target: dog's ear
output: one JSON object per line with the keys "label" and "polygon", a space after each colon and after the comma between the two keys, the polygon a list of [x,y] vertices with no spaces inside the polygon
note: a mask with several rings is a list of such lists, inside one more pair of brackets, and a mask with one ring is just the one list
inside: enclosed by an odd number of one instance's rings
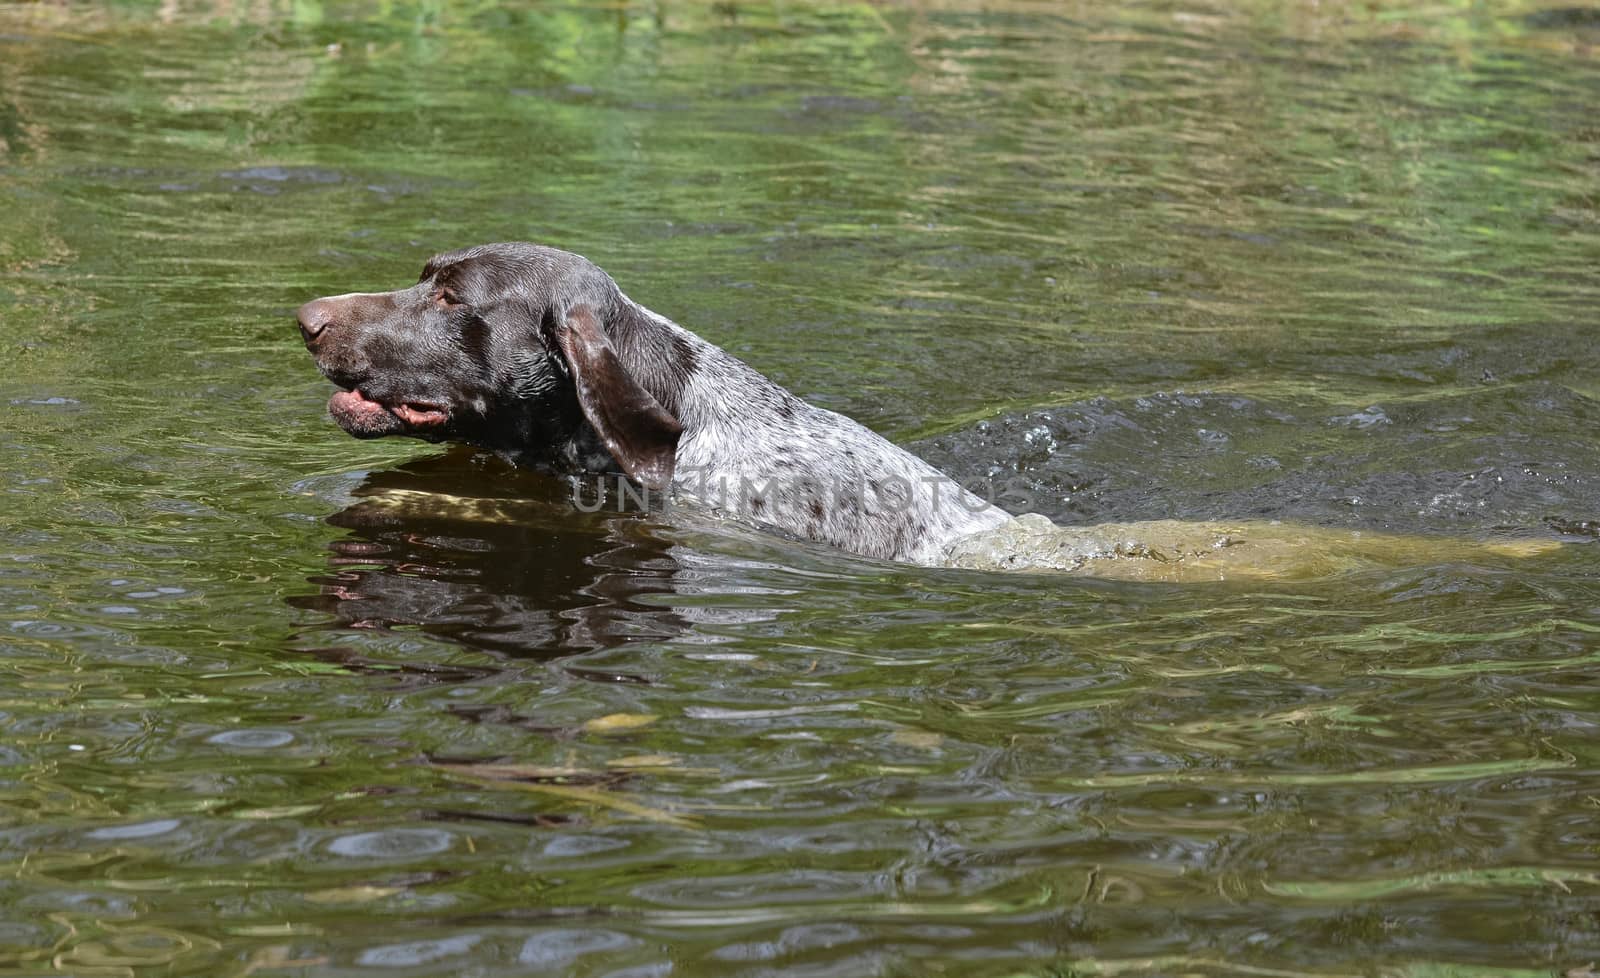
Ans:
{"label": "dog's ear", "polygon": [[626,474],[645,488],[663,490],[670,486],[675,468],[675,452],[682,430],[681,424],[628,372],[603,330],[600,318],[592,306],[581,302],[567,309],[564,315],[557,311],[549,325],[554,340],[569,365],[582,411]]}

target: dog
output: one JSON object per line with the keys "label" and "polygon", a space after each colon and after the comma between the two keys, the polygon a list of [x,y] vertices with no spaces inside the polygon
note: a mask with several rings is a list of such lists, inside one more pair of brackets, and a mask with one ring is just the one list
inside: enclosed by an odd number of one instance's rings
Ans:
{"label": "dog", "polygon": [[321,373],[339,388],[327,404],[334,421],[357,438],[400,436],[465,443],[495,452],[513,463],[576,479],[617,477],[619,491],[689,503],[800,540],[824,544],[862,556],[922,565],[941,564],[956,541],[1012,523],[1012,516],[959,485],[955,480],[849,418],[807,403],[717,346],[633,301],[595,264],[574,253],[521,242],[482,245],[437,255],[427,262],[416,285],[391,292],[346,294],[316,299],[298,309],[298,328]]}

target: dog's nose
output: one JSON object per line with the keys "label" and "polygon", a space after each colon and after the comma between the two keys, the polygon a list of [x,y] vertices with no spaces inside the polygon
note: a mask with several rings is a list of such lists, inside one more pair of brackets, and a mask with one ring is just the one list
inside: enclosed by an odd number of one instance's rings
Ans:
{"label": "dog's nose", "polygon": [[300,307],[297,314],[299,328],[307,345],[313,344],[328,326],[332,324],[334,316],[334,305],[326,299],[318,299],[309,302]]}

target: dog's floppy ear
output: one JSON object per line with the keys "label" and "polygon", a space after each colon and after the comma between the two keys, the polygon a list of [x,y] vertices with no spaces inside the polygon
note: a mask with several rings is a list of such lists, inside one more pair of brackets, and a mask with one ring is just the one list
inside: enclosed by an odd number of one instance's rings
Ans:
{"label": "dog's floppy ear", "polygon": [[674,472],[676,448],[683,426],[628,372],[602,329],[600,318],[591,304],[577,303],[563,314],[557,311],[550,326],[556,344],[570,367],[583,413],[627,475],[647,489],[664,490],[670,486]]}

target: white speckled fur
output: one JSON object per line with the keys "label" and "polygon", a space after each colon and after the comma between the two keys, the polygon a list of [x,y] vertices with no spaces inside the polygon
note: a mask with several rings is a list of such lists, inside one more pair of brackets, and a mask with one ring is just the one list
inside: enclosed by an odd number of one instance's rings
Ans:
{"label": "white speckled fur", "polygon": [[[1012,517],[964,489],[953,479],[847,417],[806,403],[736,358],[662,316],[634,304],[619,292],[617,298],[638,310],[651,329],[681,336],[695,364],[674,398],[684,431],[678,446],[675,496],[803,539],[826,543],[857,554],[928,565],[939,563],[954,540],[1008,523]],[[637,364],[639,375],[650,375],[652,365]],[[652,343],[656,349],[677,344]]]}

